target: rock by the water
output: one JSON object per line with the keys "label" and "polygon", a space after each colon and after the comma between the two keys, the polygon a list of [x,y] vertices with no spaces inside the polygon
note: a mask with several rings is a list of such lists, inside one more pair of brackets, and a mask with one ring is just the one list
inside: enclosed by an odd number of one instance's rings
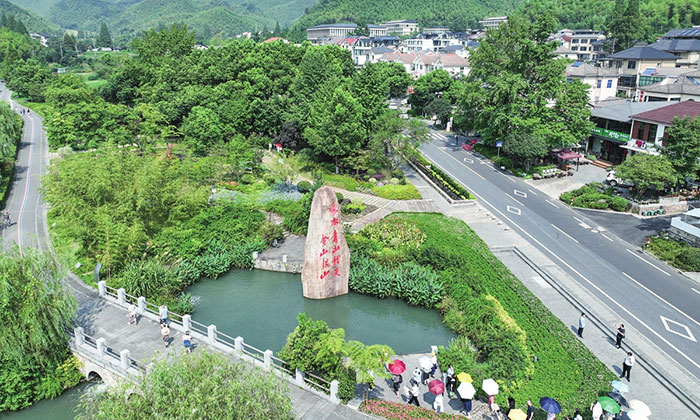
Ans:
{"label": "rock by the water", "polygon": [[340,208],[334,191],[328,187],[322,187],[315,192],[312,203],[306,240],[302,276],[303,294],[305,298],[322,299],[348,294],[348,285],[350,254],[340,220]]}

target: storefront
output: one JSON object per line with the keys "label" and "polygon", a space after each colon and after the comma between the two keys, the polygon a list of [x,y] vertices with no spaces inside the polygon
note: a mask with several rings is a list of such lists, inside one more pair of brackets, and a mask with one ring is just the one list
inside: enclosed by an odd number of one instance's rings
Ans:
{"label": "storefront", "polygon": [[625,158],[627,154],[627,150],[621,147],[627,144],[630,138],[629,134],[598,127],[593,127],[588,144],[587,153],[595,155],[598,158],[616,165],[622,162]]}

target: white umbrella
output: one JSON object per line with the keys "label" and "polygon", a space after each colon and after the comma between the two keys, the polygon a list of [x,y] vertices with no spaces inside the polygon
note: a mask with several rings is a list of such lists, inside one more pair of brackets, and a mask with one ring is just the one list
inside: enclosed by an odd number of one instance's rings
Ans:
{"label": "white umbrella", "polygon": [[651,416],[651,411],[647,405],[643,402],[639,400],[631,400],[628,405],[630,409],[643,415],[646,417]]}
{"label": "white umbrella", "polygon": [[458,386],[457,391],[461,399],[472,399],[476,391],[475,390],[472,384],[467,382],[463,382]]}
{"label": "white umbrella", "polygon": [[488,395],[494,395],[498,394],[499,386],[493,379],[485,379],[482,384],[482,390]]}
{"label": "white umbrella", "polygon": [[593,420],[599,420],[603,413],[603,410],[601,405],[600,402],[596,402],[592,409],[592,416]]}
{"label": "white umbrella", "polygon": [[647,416],[643,415],[643,413],[635,410],[631,410],[625,413],[628,419],[631,420],[648,420]]}
{"label": "white umbrella", "polygon": [[419,359],[419,363],[421,368],[425,370],[430,370],[432,367],[432,362],[429,356],[421,356]]}

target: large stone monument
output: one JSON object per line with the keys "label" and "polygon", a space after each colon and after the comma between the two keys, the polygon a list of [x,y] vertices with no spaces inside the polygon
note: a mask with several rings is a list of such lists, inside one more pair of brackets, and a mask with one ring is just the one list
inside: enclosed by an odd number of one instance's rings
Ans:
{"label": "large stone monument", "polygon": [[305,246],[304,263],[302,274],[303,296],[312,299],[322,299],[348,294],[349,260],[350,254],[340,220],[340,208],[334,191],[328,187],[322,187],[315,192],[312,203]]}

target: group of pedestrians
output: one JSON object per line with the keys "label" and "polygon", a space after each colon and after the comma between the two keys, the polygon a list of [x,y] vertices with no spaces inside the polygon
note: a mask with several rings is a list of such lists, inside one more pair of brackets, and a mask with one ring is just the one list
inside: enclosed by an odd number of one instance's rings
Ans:
{"label": "group of pedestrians", "polygon": [[[635,363],[635,358],[633,354],[628,351],[622,365],[622,373],[620,374],[620,378],[624,378],[630,381],[630,372],[632,367]],[[622,340],[624,339],[626,330],[624,324],[617,325],[615,345],[617,349],[620,349],[622,345]],[[587,317],[585,313],[581,313],[578,322],[578,327],[577,334],[579,338],[583,339],[583,332],[586,325]]]}
{"label": "group of pedestrians", "polygon": [[30,114],[30,110],[28,109],[21,109],[20,112],[21,115],[28,115]]}
{"label": "group of pedestrians", "polygon": [[[166,305],[161,305],[159,308],[159,323],[161,330],[161,337],[164,343],[165,348],[168,348],[170,343],[170,330],[169,326],[170,322],[168,315],[168,309]],[[138,315],[137,309],[135,304],[131,303],[128,308],[128,323],[129,325],[137,323]],[[183,345],[187,353],[191,353],[193,347],[192,344],[192,336],[190,331],[186,331],[183,337]]]}

